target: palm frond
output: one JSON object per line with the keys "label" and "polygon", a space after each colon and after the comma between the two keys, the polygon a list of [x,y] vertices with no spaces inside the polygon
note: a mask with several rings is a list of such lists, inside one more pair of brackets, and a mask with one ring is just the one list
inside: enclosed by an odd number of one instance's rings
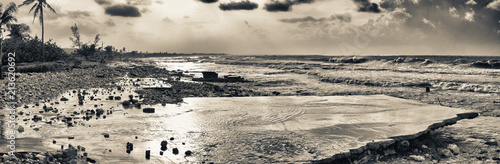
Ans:
{"label": "palm frond", "polygon": [[57,12],[52,8],[54,7],[50,6],[51,5],[45,2],[45,4],[52,12],[57,14]]}
{"label": "palm frond", "polygon": [[12,14],[18,11],[18,9],[15,3],[13,2],[12,2],[8,4],[4,12],[4,13],[8,13]]}
{"label": "palm frond", "polygon": [[3,19],[7,17],[8,16],[12,16],[17,10],[17,8],[15,4],[11,2],[5,9],[2,14],[1,10],[0,13],[0,19]]}
{"label": "palm frond", "polygon": [[31,4],[32,3],[36,1],[34,0],[26,0],[21,4],[17,6],[19,7]]}
{"label": "palm frond", "polygon": [[40,9],[40,7],[36,7],[35,12],[34,10],[34,14],[33,23],[39,13]]}
{"label": "palm frond", "polygon": [[10,15],[6,17],[1,19],[0,25],[2,25],[17,21],[17,20],[14,16]]}
{"label": "palm frond", "polygon": [[32,7],[29,11],[29,13],[31,13],[33,9],[37,6],[39,5],[36,4],[32,6]]}

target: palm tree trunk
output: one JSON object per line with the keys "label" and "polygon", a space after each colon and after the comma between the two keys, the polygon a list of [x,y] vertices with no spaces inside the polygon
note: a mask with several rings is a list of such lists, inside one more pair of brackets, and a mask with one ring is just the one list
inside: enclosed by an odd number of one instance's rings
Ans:
{"label": "palm tree trunk", "polygon": [[3,32],[0,24],[0,35],[2,38],[0,40],[0,79],[4,79],[3,74],[3,68],[2,70],[3,66],[2,68],[3,64],[2,66],[3,60],[3,44],[2,46],[3,42]]}
{"label": "palm tree trunk", "polygon": [[42,7],[40,14],[41,12],[41,17],[42,31],[42,57],[45,57],[44,48],[44,29],[43,14],[43,9]]}

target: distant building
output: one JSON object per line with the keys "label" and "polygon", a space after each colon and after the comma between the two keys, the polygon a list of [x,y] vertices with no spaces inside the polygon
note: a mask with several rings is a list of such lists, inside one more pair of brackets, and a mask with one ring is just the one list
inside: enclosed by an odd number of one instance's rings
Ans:
{"label": "distant building", "polygon": [[205,79],[217,79],[218,78],[218,74],[215,72],[202,72],[204,80]]}

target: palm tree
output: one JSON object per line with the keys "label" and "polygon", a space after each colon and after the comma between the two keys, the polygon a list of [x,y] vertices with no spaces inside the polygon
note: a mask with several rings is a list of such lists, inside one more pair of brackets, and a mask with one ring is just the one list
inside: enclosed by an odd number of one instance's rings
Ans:
{"label": "palm tree", "polygon": [[19,7],[32,4],[33,2],[34,4],[30,10],[29,13],[30,13],[34,10],[35,10],[34,13],[33,23],[37,16],[38,14],[40,22],[40,23],[42,27],[42,56],[44,56],[44,34],[43,11],[44,7],[51,9],[49,10],[57,14],[55,10],[45,1],[47,0],[26,0],[21,4],[20,3]]}
{"label": "palm tree", "polygon": [[3,62],[2,60],[4,55],[3,54],[3,50],[2,43],[4,38],[3,36],[4,28],[3,30],[3,25],[6,25],[12,22],[17,21],[13,14],[17,11],[17,9],[16,5],[12,2],[6,6],[5,10],[3,10],[3,6],[4,5],[0,4],[0,38],[1,36],[0,43],[0,79],[3,79],[3,69],[1,69],[1,66]]}

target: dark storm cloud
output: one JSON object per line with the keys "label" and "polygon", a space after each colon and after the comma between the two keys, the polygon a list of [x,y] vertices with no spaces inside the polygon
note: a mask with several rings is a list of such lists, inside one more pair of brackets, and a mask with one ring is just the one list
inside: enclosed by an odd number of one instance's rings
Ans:
{"label": "dark storm cloud", "polygon": [[95,0],[96,3],[100,5],[111,5],[113,2],[113,0]]}
{"label": "dark storm cloud", "polygon": [[220,9],[224,11],[233,10],[253,10],[257,8],[258,8],[258,4],[254,2],[252,2],[248,0],[243,0],[238,2],[234,1],[227,3],[221,3],[219,6]]}
{"label": "dark storm cloud", "polygon": [[199,0],[200,2],[207,3],[214,3],[219,1],[217,0]]}
{"label": "dark storm cloud", "polygon": [[499,0],[477,0],[473,1],[469,0],[421,0],[417,1],[411,0],[400,0],[396,1],[392,0],[382,0],[380,6],[387,11],[392,12],[399,10],[403,11],[410,16],[405,22],[404,25],[408,28],[424,31],[432,37],[448,38],[457,42],[471,42],[475,44],[487,42],[490,43],[500,43],[500,24],[499,20],[500,16],[500,10],[493,9],[495,2],[499,2]]}
{"label": "dark storm cloud", "polygon": [[286,0],[282,2],[283,1],[275,0],[277,1],[272,1],[268,3],[266,3],[264,9],[270,12],[290,11],[291,11],[293,5],[295,5],[305,3],[312,3],[316,1],[312,0]]}
{"label": "dark storm cloud", "polygon": [[141,15],[141,14],[138,8],[134,6],[124,5],[116,5],[108,7],[105,9],[105,13],[112,16],[131,17],[140,17]]}
{"label": "dark storm cloud", "polygon": [[335,21],[346,22],[350,22],[352,21],[352,17],[351,15],[347,13],[348,14],[343,14],[331,15],[330,17],[326,17],[316,18],[310,16],[299,18],[295,18],[283,19],[279,20],[284,23],[295,23],[314,22],[318,22]]}
{"label": "dark storm cloud", "polygon": [[281,1],[271,1],[273,2],[267,3],[265,5],[265,10],[269,11],[269,12],[286,11],[290,11],[293,4],[291,1],[279,2]]}
{"label": "dark storm cloud", "polygon": [[368,12],[379,13],[381,12],[379,8],[378,4],[374,3],[371,3],[370,0],[353,0],[358,7],[358,11],[363,12]]}
{"label": "dark storm cloud", "polygon": [[294,4],[295,2],[295,4],[306,3],[312,3],[315,1],[313,0],[295,0]]}

